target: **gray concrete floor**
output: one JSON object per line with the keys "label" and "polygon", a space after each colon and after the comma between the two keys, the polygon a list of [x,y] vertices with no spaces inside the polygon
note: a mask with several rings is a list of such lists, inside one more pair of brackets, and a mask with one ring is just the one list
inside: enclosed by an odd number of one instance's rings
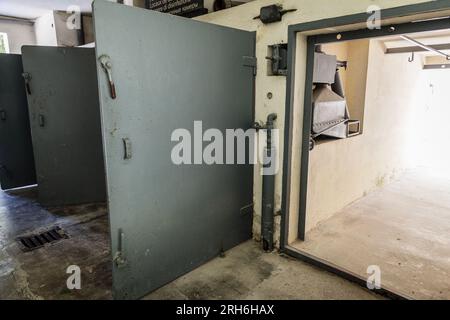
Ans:
{"label": "gray concrete floor", "polygon": [[[111,270],[107,213],[104,205],[98,204],[45,209],[36,202],[36,191],[32,189],[10,192],[0,192],[0,299],[111,299]],[[147,299],[382,299],[362,287],[309,265],[275,253],[269,254],[262,253],[257,242],[249,241],[227,252],[225,258],[217,258],[145,297]],[[15,239],[18,236],[47,229],[56,225],[60,226],[69,234],[69,238],[31,252],[22,252]],[[81,290],[68,290],[66,284],[67,277],[66,270],[69,265],[79,265],[82,273]]]}
{"label": "gray concrete floor", "polygon": [[[111,271],[107,213],[105,205],[101,204],[95,204],[46,209],[40,206],[35,200],[37,195],[35,189],[28,189],[5,192],[0,191],[0,299],[109,299],[111,295]],[[69,238],[30,252],[22,252],[15,238],[19,236],[46,230],[54,226],[60,226],[68,233]],[[66,281],[69,275],[65,272],[70,265],[76,265],[81,268],[82,276],[82,290],[67,290]]]}
{"label": "gray concrete floor", "polygon": [[181,300],[202,299],[212,299],[216,300],[225,299],[252,299],[256,300],[263,299],[276,299],[285,300],[289,299],[302,300],[322,299],[331,300],[341,299],[350,300],[365,300],[382,299],[380,295],[375,295],[368,290],[344,279],[302,262],[289,257],[281,256],[276,253],[267,254],[262,252],[258,243],[254,241],[249,241],[225,253],[225,258],[217,258],[145,297],[145,299],[177,299]]}
{"label": "gray concrete floor", "polygon": [[381,282],[384,287],[395,291],[407,297],[419,299],[450,299],[450,177],[439,172],[425,169],[410,171],[396,181],[351,204],[306,234],[306,242],[295,242],[293,247],[366,278],[368,265],[378,265],[381,269]]}

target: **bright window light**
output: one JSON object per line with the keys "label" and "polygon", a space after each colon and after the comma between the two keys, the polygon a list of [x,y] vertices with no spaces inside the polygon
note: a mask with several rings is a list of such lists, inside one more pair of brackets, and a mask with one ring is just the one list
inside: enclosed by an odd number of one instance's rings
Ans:
{"label": "bright window light", "polygon": [[5,33],[0,32],[0,53],[10,53],[8,37],[9,36]]}

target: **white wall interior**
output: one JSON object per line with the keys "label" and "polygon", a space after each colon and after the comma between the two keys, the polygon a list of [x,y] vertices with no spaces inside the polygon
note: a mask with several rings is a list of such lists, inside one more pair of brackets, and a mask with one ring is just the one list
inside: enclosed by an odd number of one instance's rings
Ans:
{"label": "white wall interior", "polygon": [[34,30],[33,22],[24,21],[9,19],[0,19],[0,32],[5,32],[8,36],[10,51],[10,53],[16,54],[20,54],[22,45],[36,45],[36,38]]}
{"label": "white wall interior", "polygon": [[55,22],[53,11],[48,11],[47,13],[38,18],[35,22],[35,29],[37,45],[44,46],[57,46],[57,40]]}

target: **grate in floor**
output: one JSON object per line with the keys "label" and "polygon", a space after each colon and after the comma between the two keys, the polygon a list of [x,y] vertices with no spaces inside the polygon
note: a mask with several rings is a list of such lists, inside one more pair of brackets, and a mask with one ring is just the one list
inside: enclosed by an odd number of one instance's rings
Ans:
{"label": "grate in floor", "polygon": [[22,251],[26,252],[38,249],[44,247],[45,245],[59,241],[63,239],[67,239],[68,237],[64,230],[57,226],[47,231],[38,234],[34,234],[26,236],[18,237],[17,240],[22,250]]}

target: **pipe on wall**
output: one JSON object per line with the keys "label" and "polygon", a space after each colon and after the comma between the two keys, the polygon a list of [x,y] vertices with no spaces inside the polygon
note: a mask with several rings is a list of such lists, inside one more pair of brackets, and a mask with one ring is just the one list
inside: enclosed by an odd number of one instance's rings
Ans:
{"label": "pipe on wall", "polygon": [[[261,237],[264,251],[269,252],[274,249],[274,209],[275,187],[275,174],[273,173],[263,175],[262,200]],[[274,128],[274,122],[277,118],[277,114],[273,113],[268,116],[266,124],[264,128],[267,130],[267,139],[264,154],[266,158],[264,162],[264,168],[270,168],[272,164],[269,160],[272,159],[272,155],[274,154],[274,149],[272,145],[272,131]]]}

